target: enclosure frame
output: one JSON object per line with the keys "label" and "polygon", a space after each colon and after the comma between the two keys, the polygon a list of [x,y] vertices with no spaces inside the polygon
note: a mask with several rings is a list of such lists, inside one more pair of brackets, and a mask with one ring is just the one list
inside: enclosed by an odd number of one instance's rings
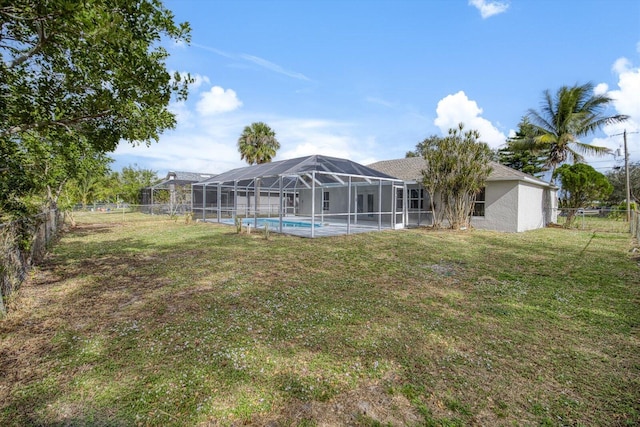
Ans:
{"label": "enclosure frame", "polygon": [[[350,234],[359,232],[389,229],[404,228],[407,221],[406,185],[403,181],[350,161],[323,156],[310,156],[266,165],[257,165],[233,170],[202,182],[192,184],[192,210],[196,218],[205,221],[235,224],[239,218],[245,226],[259,229],[265,218],[278,218],[273,231],[313,238],[322,235]],[[293,227],[287,225],[298,222],[305,227]],[[363,202],[367,194],[367,205]]]}

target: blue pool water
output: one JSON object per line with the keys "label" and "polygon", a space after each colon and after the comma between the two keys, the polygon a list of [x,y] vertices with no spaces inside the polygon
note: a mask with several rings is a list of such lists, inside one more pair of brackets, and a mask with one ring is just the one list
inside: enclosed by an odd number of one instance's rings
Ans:
{"label": "blue pool water", "polygon": [[[267,224],[270,229],[276,229],[279,227],[280,221],[278,218],[257,218],[257,226],[253,218],[244,218],[242,221],[243,226],[262,227]],[[283,227],[292,227],[311,228],[311,223],[306,221],[284,220],[283,219],[282,224]],[[321,227],[321,224],[317,223],[313,227]]]}

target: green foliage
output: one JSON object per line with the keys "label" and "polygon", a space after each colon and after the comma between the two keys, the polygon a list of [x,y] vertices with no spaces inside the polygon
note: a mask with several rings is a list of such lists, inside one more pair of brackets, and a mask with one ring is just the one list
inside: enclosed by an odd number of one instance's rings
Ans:
{"label": "green foliage", "polygon": [[406,152],[405,157],[406,158],[418,157],[422,157],[425,150],[431,146],[437,143],[440,137],[436,135],[432,135],[427,138],[421,142],[417,143],[414,150]]}
{"label": "green foliage", "polygon": [[157,0],[89,0],[81,2],[66,0],[17,0],[0,7],[2,51],[0,91],[3,99],[0,111],[2,135],[20,135],[29,130],[60,134],[68,132],[84,135],[97,148],[103,151],[113,151],[121,138],[131,142],[157,140],[159,132],[174,125],[175,117],[166,109],[173,93],[182,98],[186,96],[187,82],[178,75],[170,76],[164,62],[168,54],[159,44],[163,36],[178,41],[189,41],[189,26],[185,23],[177,25],[173,22],[173,14]]}
{"label": "green foliage", "polygon": [[139,204],[142,189],[150,186],[158,181],[157,172],[147,169],[143,169],[135,165],[123,168],[121,173],[113,172],[114,180],[117,183],[114,189],[117,200],[123,202],[133,204]]}
{"label": "green foliage", "polygon": [[535,136],[528,146],[536,152],[544,152],[546,157],[546,164],[554,170],[560,165],[569,160],[576,162],[584,161],[581,153],[601,155],[609,153],[609,149],[580,142],[580,138],[589,135],[604,125],[621,122],[629,117],[624,115],[607,116],[604,113],[612,99],[605,94],[595,95],[593,83],[587,83],[582,85],[564,86],[559,88],[554,97],[548,89],[543,94],[543,100],[540,111],[530,109],[527,117],[531,122]]}
{"label": "green foliage", "polygon": [[525,115],[518,125],[518,130],[515,135],[507,140],[505,147],[497,151],[497,160],[502,164],[512,168],[535,176],[539,176],[546,170],[545,166],[545,154],[544,150],[534,151],[530,146],[536,136],[536,132],[534,127]]}
{"label": "green foliage", "polygon": [[[613,192],[608,196],[607,202],[615,204],[620,203],[626,200],[626,176],[624,166],[605,173],[607,178],[613,187]],[[631,200],[640,200],[640,162],[629,163],[629,176]]]}
{"label": "green foliage", "polygon": [[67,182],[63,191],[62,196],[63,202],[58,205],[67,209],[79,203],[85,208],[90,204],[102,200],[101,197],[104,193],[103,189],[108,185],[107,181],[109,170],[108,164],[113,160],[103,155],[101,155],[90,160],[96,161],[91,165],[79,170],[77,176]]}
{"label": "green foliage", "polygon": [[[627,204],[625,200],[613,208],[609,214],[608,218],[617,220],[625,218],[626,220],[627,210]],[[637,206],[635,202],[631,202],[629,207],[631,211],[637,211]]]}
{"label": "green foliage", "polygon": [[266,124],[262,122],[255,122],[250,125],[245,127],[241,135],[238,140],[238,149],[241,155],[241,159],[246,160],[248,164],[261,164],[270,162],[280,147],[280,143],[277,141],[275,132]]}
{"label": "green foliage", "polygon": [[559,207],[567,209],[567,220],[564,226],[569,227],[578,209],[586,207],[606,197],[612,192],[613,188],[605,176],[597,171],[591,166],[586,164],[579,163],[572,165],[564,164],[554,171],[553,179],[560,177],[561,190],[559,192]]}
{"label": "green foliage", "polygon": [[443,138],[431,137],[425,140],[420,148],[428,166],[423,173],[423,184],[430,194],[431,206],[434,216],[434,227],[439,227],[444,217],[448,220],[450,227],[456,229],[463,227],[468,227],[476,196],[480,193],[491,171],[489,163],[492,157],[492,153],[487,144],[479,141],[480,136],[477,130],[463,131],[465,126],[461,123],[457,129],[450,129],[448,136]]}
{"label": "green foliage", "polygon": [[74,179],[84,180],[83,173],[99,175],[99,170],[104,164],[104,154],[113,151],[121,140],[135,144],[157,140],[163,130],[175,127],[175,116],[167,109],[171,98],[184,99],[191,79],[169,74],[165,65],[167,53],[160,43],[166,38],[176,41],[189,41],[189,27],[187,23],[175,24],[172,13],[158,0],[88,0],[80,2],[69,0],[17,0],[0,4],[0,191],[0,211],[20,214],[39,204],[55,205],[67,181]]}

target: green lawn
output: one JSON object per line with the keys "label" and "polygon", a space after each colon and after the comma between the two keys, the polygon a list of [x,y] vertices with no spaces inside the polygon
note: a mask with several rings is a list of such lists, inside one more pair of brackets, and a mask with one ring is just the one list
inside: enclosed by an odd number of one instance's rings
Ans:
{"label": "green lawn", "polygon": [[79,216],[79,226],[66,234],[9,305],[13,309],[0,324],[0,425],[308,425],[598,425],[637,425],[640,421],[640,268],[628,234],[551,228],[517,235],[477,231],[456,233],[421,230],[392,231],[312,240],[271,234],[268,241],[259,233],[236,235],[234,227],[160,219],[136,214],[88,214]]}

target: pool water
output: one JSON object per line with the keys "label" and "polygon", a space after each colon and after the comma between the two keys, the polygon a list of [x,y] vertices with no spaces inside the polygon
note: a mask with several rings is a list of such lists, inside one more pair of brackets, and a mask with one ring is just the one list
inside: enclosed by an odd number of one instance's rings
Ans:
{"label": "pool water", "polygon": [[[258,218],[257,221],[252,218],[245,218],[241,221],[243,226],[248,226],[262,228],[266,225],[271,229],[275,229],[279,228],[280,220],[277,218]],[[285,227],[311,228],[311,223],[306,221],[284,220],[282,222],[282,226]],[[322,224],[316,223],[313,227],[320,227]]]}

